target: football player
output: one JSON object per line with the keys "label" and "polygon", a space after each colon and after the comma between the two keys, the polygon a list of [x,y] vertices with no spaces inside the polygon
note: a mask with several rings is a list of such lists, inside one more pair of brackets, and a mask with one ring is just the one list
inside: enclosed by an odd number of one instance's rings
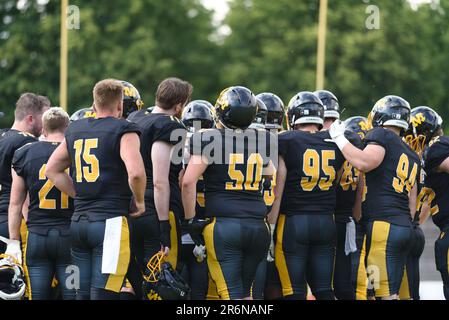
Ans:
{"label": "football player", "polygon": [[308,283],[317,300],[334,300],[335,296],[332,288],[332,278],[334,265],[336,233],[334,217],[336,202],[336,188],[339,173],[344,163],[344,159],[341,153],[332,142],[328,131],[321,131],[324,121],[324,107],[321,100],[314,94],[310,92],[300,92],[291,100],[288,111],[289,125],[292,130],[279,135],[279,168],[277,173],[276,192],[276,197],[270,217],[270,223],[278,222],[276,233],[275,258],[276,265],[280,275],[284,299],[306,300]]}
{"label": "football player", "polygon": [[[77,299],[107,300],[118,299],[122,288],[130,259],[130,246],[128,221],[127,216],[138,217],[145,211],[144,194],[146,178],[143,161],[140,152],[139,130],[136,125],[121,118],[123,114],[123,86],[118,80],[108,79],[96,84],[93,91],[96,114],[96,118],[83,119],[72,123],[66,132],[65,139],[52,155],[46,167],[46,175],[57,188],[75,199],[75,211],[72,218],[71,230],[72,248],[72,263],[79,268],[80,280],[80,287],[77,291]],[[129,214],[131,199],[133,199],[133,210]],[[70,175],[65,171],[70,167]]]}
{"label": "football player", "polygon": [[448,263],[449,241],[448,233],[449,229],[449,203],[447,199],[447,191],[449,187],[449,138],[443,135],[441,117],[429,108],[421,108],[421,114],[417,114],[412,120],[412,124],[414,127],[415,140],[413,144],[419,154],[424,150],[423,155],[425,174],[425,185],[420,194],[418,204],[418,210],[421,209],[420,217],[421,225],[426,219],[428,215],[432,216],[433,222],[437,225],[441,232],[440,236],[435,243],[435,260],[437,269],[440,273],[442,278],[445,298],[449,301],[449,268]]}
{"label": "football player", "polygon": [[[123,114],[120,116],[126,120],[130,115],[135,113],[139,111],[144,107],[144,103],[141,97],[139,92],[135,86],[130,83],[126,81],[120,81],[123,86]],[[90,108],[84,108],[77,111],[69,118],[71,122],[87,118],[96,118],[96,111],[95,104]]]}
{"label": "football player", "polygon": [[174,269],[180,270],[179,258],[181,247],[180,221],[183,216],[180,187],[180,179],[182,175],[183,165],[182,161],[186,130],[179,118],[184,108],[190,99],[193,88],[189,83],[176,78],[169,78],[160,83],[156,95],[156,106],[151,114],[133,119],[141,130],[141,153],[144,161],[147,178],[147,184],[145,194],[145,200],[146,206],[144,215],[132,220],[133,228],[132,244],[137,260],[142,272],[146,271],[146,266],[151,257],[161,250],[165,253],[167,262],[171,264]]}
{"label": "football player", "polygon": [[[64,138],[64,133],[69,124],[69,116],[62,108],[51,108],[43,114],[43,140],[28,144],[16,151],[12,163],[13,170],[12,174],[13,178],[11,197],[9,209],[9,232],[12,240],[20,241],[20,230],[22,219],[22,208],[25,202],[27,193],[29,196],[29,209],[26,223],[28,228],[27,243],[24,253],[24,267],[28,272],[29,278],[30,300],[50,300],[52,283],[54,275],[61,285],[64,300],[73,300],[76,292],[66,287],[66,280],[70,273],[66,273],[67,267],[71,265],[70,224],[73,211],[73,199],[56,189],[52,183],[45,178],[45,170],[48,159]],[[15,259],[21,259],[18,255]]]}
{"label": "football player", "polygon": [[417,183],[420,166],[419,157],[402,141],[401,137],[409,127],[410,115],[410,104],[401,97],[393,96],[387,96],[376,103],[370,115],[370,121],[374,128],[365,137],[366,148],[362,151],[350,143],[344,135],[345,129],[344,124],[338,121],[331,126],[330,133],[333,139],[348,161],[357,169],[365,174],[366,185],[364,191],[366,199],[362,213],[367,215],[368,220],[366,248],[367,256],[367,270],[374,285],[375,297],[387,300],[397,300],[407,257],[409,250],[409,243],[412,239],[412,219],[416,211]]}
{"label": "football player", "polygon": [[318,96],[322,102],[324,106],[325,110],[324,117],[323,130],[329,130],[330,126],[337,120],[339,120],[341,116],[340,112],[340,108],[338,99],[332,92],[325,90],[319,90],[313,93]]}
{"label": "football player", "polygon": [[[205,253],[204,246],[197,248],[188,231],[188,227],[183,216],[182,237],[181,258],[184,263],[182,275],[188,282],[191,290],[190,297],[193,300],[206,300],[208,292],[209,282],[208,268],[205,259]],[[199,100],[195,100],[188,104],[183,112],[182,121],[188,131],[186,143],[185,158],[185,166],[189,161],[189,138],[197,131],[210,129],[215,127],[215,122],[209,104]],[[205,196],[204,181],[202,176],[197,183],[196,214],[199,219],[205,219]]]}
{"label": "football player", "polygon": [[[227,88],[221,93],[213,110],[216,118],[217,128],[197,133],[190,140],[191,157],[183,181],[182,195],[186,219],[189,220],[191,238],[197,243],[201,243],[204,236],[207,252],[207,260],[211,276],[217,286],[218,294],[222,300],[232,300],[251,299],[251,289],[259,263],[266,258],[270,242],[269,228],[265,221],[267,210],[262,194],[262,180],[264,176],[268,179],[273,173],[273,166],[270,166],[270,155],[277,151],[277,140],[267,132],[247,128],[254,122],[258,109],[257,99],[248,88],[238,86]],[[211,219],[211,223],[204,228],[204,224],[195,218],[196,186],[199,179],[203,174],[205,189],[206,216]]]}
{"label": "football player", "polygon": [[[10,198],[12,181],[11,168],[12,161],[15,151],[28,143],[33,142],[41,135],[42,127],[42,115],[50,106],[50,102],[47,98],[30,93],[25,93],[19,99],[16,104],[15,115],[15,121],[12,128],[2,133],[0,137],[0,236],[9,239],[8,224],[8,210]],[[14,256],[19,256],[20,242],[16,240],[10,242],[7,254]],[[5,252],[6,247],[2,241],[0,241],[0,254]]]}
{"label": "football player", "polygon": [[[362,196],[364,185],[364,175],[352,167],[353,172],[358,173],[358,177],[357,194],[353,203],[353,217],[356,223],[356,243],[357,251],[351,255],[352,264],[351,272],[352,276],[351,277],[352,289],[354,289],[354,296],[356,300],[367,300],[367,281],[368,281],[366,272],[365,259],[366,256],[364,239],[366,234],[366,226],[367,222],[366,215],[362,215]],[[347,119],[345,122],[346,131],[351,131],[359,135],[360,139],[363,141],[368,131],[369,126],[365,117],[358,116]],[[350,165],[347,161],[344,166]]]}

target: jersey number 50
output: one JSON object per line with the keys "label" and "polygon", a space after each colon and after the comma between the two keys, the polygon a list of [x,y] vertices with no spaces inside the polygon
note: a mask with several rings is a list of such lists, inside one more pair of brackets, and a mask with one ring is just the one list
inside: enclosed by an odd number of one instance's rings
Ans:
{"label": "jersey number 50", "polygon": [[226,182],[226,190],[240,191],[243,190],[252,191],[256,191],[260,190],[260,184],[262,179],[263,167],[263,160],[260,154],[254,153],[256,154],[251,154],[247,161],[246,176],[241,170],[237,170],[235,166],[239,164],[243,166],[244,162],[244,154],[230,154],[229,161],[228,175],[235,182]]}

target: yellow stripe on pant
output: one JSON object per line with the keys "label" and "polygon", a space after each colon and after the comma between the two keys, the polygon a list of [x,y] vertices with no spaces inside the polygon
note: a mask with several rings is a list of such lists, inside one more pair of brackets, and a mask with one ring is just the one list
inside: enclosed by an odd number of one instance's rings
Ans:
{"label": "yellow stripe on pant", "polygon": [[21,243],[23,255],[23,260],[22,258],[26,285],[25,297],[29,299],[30,300],[32,300],[32,296],[31,285],[28,268],[26,263],[27,245],[28,235],[28,231],[25,220],[22,219],[21,228],[20,226]]}
{"label": "yellow stripe on pant", "polygon": [[215,283],[217,287],[218,294],[221,300],[230,300],[230,296],[224,276],[216,254],[214,240],[214,231],[216,223],[216,218],[214,218],[212,223],[206,226],[203,232],[204,237],[207,251],[207,261],[209,269],[210,274],[212,279]]}
{"label": "yellow stripe on pant", "polygon": [[411,300],[411,294],[409,286],[409,282],[408,278],[407,267],[404,268],[404,273],[401,284],[399,295],[400,300]]}
{"label": "yellow stripe on pant", "polygon": [[374,281],[375,296],[381,298],[391,296],[387,267],[387,262],[386,251],[388,239],[390,231],[390,224],[382,221],[374,221],[373,228],[371,234],[371,239],[370,248],[368,254],[367,272],[370,276],[369,277],[370,281]]}
{"label": "yellow stripe on pant", "polygon": [[168,255],[165,261],[170,263],[174,270],[175,269],[176,269],[178,262],[178,232],[177,227],[176,218],[173,212],[171,210],[169,213],[169,223],[171,228],[170,233],[170,237],[171,247]]}
{"label": "yellow stripe on pant", "polygon": [[106,284],[105,289],[111,291],[118,293],[121,291],[128,268],[130,260],[130,242],[128,221],[127,221],[126,217],[122,217],[122,225],[121,232],[119,260],[118,261],[117,270],[115,274],[110,274]]}
{"label": "yellow stripe on pant", "polygon": [[363,245],[361,249],[359,261],[357,273],[356,290],[356,300],[363,300],[361,301],[367,300],[367,285],[368,281],[366,268],[365,264],[366,252],[366,235],[363,241]]}
{"label": "yellow stripe on pant", "polygon": [[283,295],[284,297],[289,296],[294,294],[291,282],[289,275],[285,257],[283,250],[283,241],[284,229],[286,217],[284,214],[279,216],[276,238],[275,253],[275,263],[278,270],[282,287]]}

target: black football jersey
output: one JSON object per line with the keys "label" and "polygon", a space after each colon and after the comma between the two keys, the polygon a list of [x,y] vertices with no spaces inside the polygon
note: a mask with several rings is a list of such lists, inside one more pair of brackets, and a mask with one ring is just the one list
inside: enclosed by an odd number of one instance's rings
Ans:
{"label": "black football jersey", "polygon": [[131,121],[136,123],[139,119],[143,118],[150,114],[152,114],[146,109],[142,109],[131,113],[128,117],[127,120]]}
{"label": "black football jersey", "polygon": [[4,223],[8,221],[8,211],[12,181],[11,170],[12,162],[15,151],[27,144],[36,141],[36,138],[30,134],[11,129],[0,134],[0,223]]}
{"label": "black football jersey", "polygon": [[135,120],[142,132],[141,139],[141,152],[145,166],[147,178],[147,183],[145,196],[146,210],[146,214],[156,214],[156,210],[154,202],[153,167],[152,162],[151,151],[154,143],[159,141],[167,143],[174,146],[179,146],[178,152],[173,153],[169,174],[170,190],[170,210],[177,214],[183,214],[181,194],[179,183],[179,177],[180,173],[183,168],[183,156],[185,139],[187,132],[183,124],[175,117],[162,114],[151,113],[143,117],[139,117]]}
{"label": "black football jersey", "polygon": [[128,215],[132,193],[129,186],[127,170],[120,156],[120,142],[123,135],[131,132],[140,133],[138,127],[133,123],[126,120],[109,117],[98,119],[92,118],[84,119],[74,122],[70,125],[65,135],[69,154],[71,159],[71,167],[70,172],[76,189],[75,210],[72,220],[76,220],[82,215],[87,216],[90,221],[101,221],[111,218]]}
{"label": "black football jersey", "polygon": [[264,169],[268,167],[273,156],[277,156],[277,137],[263,130],[248,129],[244,131],[223,129],[209,129],[194,134],[190,141],[190,155],[201,155],[207,158],[209,164],[203,175],[205,188],[205,213],[207,217],[256,218],[266,218],[267,211],[262,190],[262,184]]}
{"label": "black football jersey", "polygon": [[49,229],[55,228],[59,229],[63,233],[68,234],[73,210],[73,200],[68,195],[61,193],[45,175],[45,171],[48,160],[54,151],[59,145],[58,143],[42,142],[35,142],[24,146],[16,151],[13,159],[12,166],[17,174],[24,179],[29,195],[29,208],[27,226],[31,232],[43,235],[47,235]]}
{"label": "black football jersey", "polygon": [[416,182],[419,182],[420,162],[419,158],[399,136],[389,129],[379,127],[373,129],[365,136],[365,144],[376,144],[385,148],[385,157],[380,166],[366,174],[365,201],[363,204],[363,214],[367,216],[368,221],[384,221],[398,225],[407,226],[411,224],[411,218],[409,206],[409,195]]}
{"label": "black football jersey", "polygon": [[[342,175],[340,181],[340,182],[337,186],[337,200],[335,216],[335,221],[338,222],[347,223],[351,220],[348,218],[352,217],[352,213],[356,198],[358,182],[359,182],[360,172],[355,168],[347,161],[345,161],[343,167]],[[352,144],[360,149],[363,149],[363,143],[359,135],[351,131],[346,131],[345,134],[346,137]]]}
{"label": "black football jersey", "polygon": [[279,135],[279,153],[285,161],[287,171],[287,175],[281,205],[281,214],[290,215],[308,215],[312,214],[325,215],[334,215],[336,206],[336,189],[338,172],[342,168],[344,161],[342,154],[335,143],[333,143],[328,131],[312,133],[303,131],[289,131]]}
{"label": "black football jersey", "polygon": [[430,188],[429,200],[431,203],[431,212],[434,223],[442,230],[446,230],[449,226],[449,198],[447,194],[449,187],[449,174],[442,172],[437,172],[437,168],[449,157],[449,137],[442,136],[434,140],[427,149],[424,156],[424,166],[426,173],[425,187]]}

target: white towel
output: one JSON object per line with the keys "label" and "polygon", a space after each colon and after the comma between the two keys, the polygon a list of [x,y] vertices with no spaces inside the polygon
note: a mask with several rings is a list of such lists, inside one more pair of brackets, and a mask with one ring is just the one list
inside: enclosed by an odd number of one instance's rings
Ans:
{"label": "white towel", "polygon": [[121,240],[122,226],[123,220],[122,216],[106,220],[105,232],[103,244],[102,270],[102,274],[116,274],[119,260]]}
{"label": "white towel", "polygon": [[346,237],[345,248],[345,252],[347,256],[352,253],[354,253],[357,251],[356,238],[356,226],[354,221],[351,217],[349,222],[346,226]]}

